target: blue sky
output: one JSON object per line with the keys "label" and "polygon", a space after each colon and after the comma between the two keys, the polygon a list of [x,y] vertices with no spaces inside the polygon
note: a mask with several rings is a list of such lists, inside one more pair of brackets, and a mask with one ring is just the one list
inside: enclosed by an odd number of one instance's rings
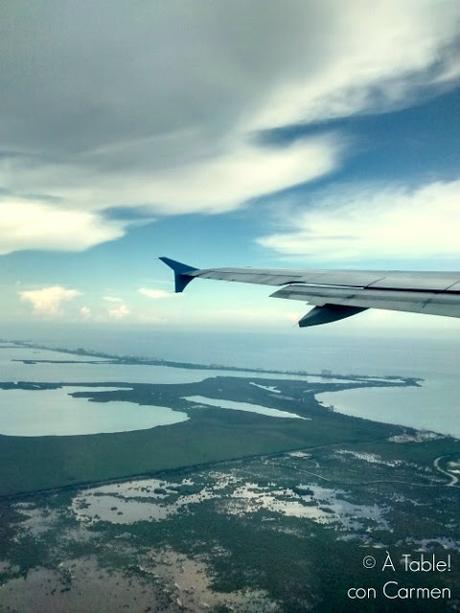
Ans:
{"label": "blue sky", "polygon": [[[168,329],[182,325],[209,327],[290,327],[305,312],[305,305],[269,299],[270,288],[212,283],[195,284],[182,296],[172,296],[170,272],[155,258],[163,254],[199,267],[228,266],[460,270],[460,100],[459,5],[455,2],[385,2],[381,6],[352,0],[345,15],[339,2],[268,2],[131,4],[120,2],[76,3],[41,1],[39,11],[24,2],[2,3],[0,51],[6,63],[0,79],[3,95],[0,101],[0,283],[2,290],[1,319],[8,321],[146,325]],[[458,329],[458,322],[425,316],[374,313],[360,316],[364,326],[437,326],[445,330]],[[335,326],[356,326],[351,320]]]}

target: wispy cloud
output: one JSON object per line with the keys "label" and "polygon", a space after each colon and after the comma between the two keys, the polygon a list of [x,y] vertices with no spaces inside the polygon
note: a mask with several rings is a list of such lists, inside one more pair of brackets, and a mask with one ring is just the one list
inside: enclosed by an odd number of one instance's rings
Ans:
{"label": "wispy cloud", "polygon": [[5,254],[15,250],[28,249],[40,249],[44,250],[57,249],[64,251],[81,250],[97,244],[120,237],[123,233],[120,223],[103,221],[95,212],[82,210],[68,209],[64,206],[46,204],[41,201],[4,196],[0,198],[0,254]]}
{"label": "wispy cloud", "polygon": [[[295,74],[280,82],[255,116],[255,124],[261,128],[298,122],[307,123],[371,112],[383,112],[395,108],[408,106],[425,96],[433,94],[440,85],[445,89],[456,85],[460,77],[458,46],[460,7],[456,2],[437,3],[411,0],[390,0],[372,5],[353,0],[347,3],[346,17],[335,2],[323,4],[329,5],[330,17],[327,28],[321,30],[322,40],[315,39],[312,45],[319,54],[297,62],[293,70]],[[319,14],[311,25],[321,21]]]}
{"label": "wispy cloud", "polygon": [[[196,156],[187,160],[173,162],[170,168],[156,168],[154,162],[144,177],[127,170],[113,175],[108,170],[100,169],[95,179],[93,167],[78,168],[73,165],[62,165],[24,166],[8,176],[3,172],[0,159],[0,178],[14,190],[45,191],[59,197],[63,203],[52,206],[22,199],[20,208],[15,205],[20,200],[5,196],[2,205],[12,218],[3,222],[4,245],[3,252],[28,248],[69,249],[80,250],[97,243],[121,237],[132,221],[105,217],[104,210],[110,204],[114,208],[121,203],[130,202],[163,215],[176,215],[184,213],[222,213],[237,208],[249,200],[318,178],[332,171],[338,166],[344,147],[342,139],[333,133],[306,139],[283,148],[264,146],[249,142],[247,135],[242,135],[209,156]],[[34,230],[30,229],[29,222],[31,218],[39,221]]]}
{"label": "wispy cloud", "polygon": [[64,303],[74,299],[82,293],[75,289],[70,289],[60,286],[51,286],[33,290],[25,290],[20,292],[20,297],[23,302],[27,302],[31,304],[34,312],[40,315],[52,316],[59,314],[61,306]]}
{"label": "wispy cloud", "polygon": [[327,197],[305,212],[292,216],[293,222],[287,230],[258,238],[258,243],[283,255],[306,256],[311,259],[332,260],[367,259],[371,258],[410,259],[453,256],[457,258],[460,254],[458,231],[460,224],[460,181],[430,183],[420,187],[411,189],[396,185],[384,186],[372,185],[341,189],[340,185]]}
{"label": "wispy cloud", "polygon": [[[177,3],[137,4],[135,12],[123,3],[97,4],[97,19],[88,19],[88,10],[77,3],[67,3],[57,16],[46,2],[41,11],[23,10],[19,30],[12,13],[5,15],[4,35],[0,41],[2,61],[0,112],[4,154],[0,159],[0,183],[7,191],[0,205],[0,254],[23,249],[79,250],[122,236],[134,220],[104,213],[106,209],[143,210],[148,215],[175,215],[185,213],[221,213],[238,208],[252,199],[327,175],[341,165],[348,148],[339,134],[322,133],[282,148],[265,147],[254,137],[257,131],[295,122],[310,123],[362,113],[387,111],[452,87],[460,79],[457,45],[460,5],[456,1],[390,0],[379,4],[349,0],[345,12],[341,2],[291,2],[279,20],[279,1],[254,1],[241,7],[238,3],[203,3],[198,10],[184,12]],[[48,201],[30,198],[26,194],[46,194]],[[247,28],[247,23],[258,23],[261,27]],[[124,44],[119,44],[120,23]],[[29,34],[39,30],[39,39]]]}
{"label": "wispy cloud", "polygon": [[107,295],[103,297],[103,299],[104,301],[114,303],[119,303],[123,302],[122,298],[116,296],[108,295]]}

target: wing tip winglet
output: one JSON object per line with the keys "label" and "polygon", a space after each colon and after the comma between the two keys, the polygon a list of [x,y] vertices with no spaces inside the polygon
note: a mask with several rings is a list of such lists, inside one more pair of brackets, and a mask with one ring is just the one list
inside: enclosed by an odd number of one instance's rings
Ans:
{"label": "wing tip winglet", "polygon": [[160,256],[159,259],[165,264],[172,269],[174,273],[175,289],[175,293],[181,293],[189,283],[193,280],[193,276],[190,276],[189,272],[190,273],[197,270],[197,268],[191,266],[164,256]]}

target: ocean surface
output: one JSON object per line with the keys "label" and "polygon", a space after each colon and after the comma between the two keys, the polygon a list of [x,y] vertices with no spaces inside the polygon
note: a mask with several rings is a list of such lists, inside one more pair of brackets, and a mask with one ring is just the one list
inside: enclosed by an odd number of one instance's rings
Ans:
{"label": "ocean surface", "polygon": [[201,381],[212,376],[230,376],[250,378],[259,377],[268,377],[282,379],[302,379],[311,382],[346,382],[342,379],[324,378],[320,376],[307,376],[287,374],[261,374],[254,371],[223,370],[218,368],[213,369],[181,368],[139,364],[109,363],[105,359],[20,346],[0,346],[0,381],[8,382],[17,381],[79,383],[98,383],[102,382],[125,383],[142,383],[151,384],[158,383],[169,384],[192,383]]}

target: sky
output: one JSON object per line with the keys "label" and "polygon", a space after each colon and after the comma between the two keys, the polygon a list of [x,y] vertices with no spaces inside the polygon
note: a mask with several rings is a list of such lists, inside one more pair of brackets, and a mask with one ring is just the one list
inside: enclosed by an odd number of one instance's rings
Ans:
{"label": "sky", "polygon": [[[1,292],[0,319],[4,324],[140,325],[167,330],[180,327],[223,328],[291,328],[307,309],[302,303],[269,299],[271,288],[197,281],[182,295],[173,295],[171,274],[157,258],[162,254],[202,268],[224,266],[432,270],[460,270],[460,3],[448,0],[324,1],[293,0],[126,2],[118,0],[37,0],[4,0],[0,4],[0,281]],[[460,330],[460,321],[440,317],[372,311],[332,325],[337,330],[428,329],[449,335]]]}

